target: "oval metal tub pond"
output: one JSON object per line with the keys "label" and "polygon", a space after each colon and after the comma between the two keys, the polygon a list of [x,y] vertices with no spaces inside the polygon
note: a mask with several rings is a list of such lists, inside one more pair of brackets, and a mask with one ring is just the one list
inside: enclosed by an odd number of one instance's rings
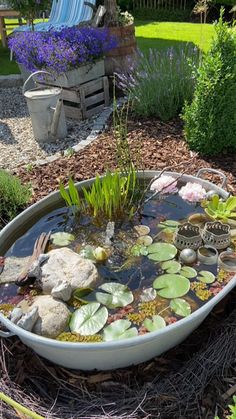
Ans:
{"label": "oval metal tub pond", "polygon": [[[161,354],[180,343],[197,328],[211,311],[215,305],[227,295],[236,286],[236,275],[218,294],[205,304],[190,315],[167,327],[155,332],[148,333],[144,335],[118,341],[95,343],[72,343],[59,341],[42,337],[24,330],[15,325],[0,313],[0,321],[10,332],[8,333],[0,332],[1,336],[5,337],[13,335],[17,335],[21,340],[25,344],[31,348],[37,353],[47,359],[62,366],[75,369],[88,370],[98,369],[105,370],[124,367],[143,362]],[[5,227],[0,234],[0,254],[4,254],[19,236],[19,230],[26,230],[43,216],[53,209],[63,205],[59,192],[54,192],[24,211]],[[228,194],[223,189],[197,177],[184,175],[181,179],[185,182],[197,182],[207,189],[213,190],[224,198],[227,198]],[[159,172],[153,171],[147,171],[138,175],[150,179],[158,175]],[[94,179],[77,183],[78,191],[83,187],[89,187]],[[178,173],[168,172],[170,176],[179,177]]]}

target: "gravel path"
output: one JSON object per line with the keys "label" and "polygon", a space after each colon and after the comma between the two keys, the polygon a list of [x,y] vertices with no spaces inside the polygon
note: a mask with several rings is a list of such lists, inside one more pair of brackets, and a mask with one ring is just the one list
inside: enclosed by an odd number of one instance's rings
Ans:
{"label": "gravel path", "polygon": [[35,140],[33,135],[32,126],[28,111],[26,102],[22,94],[21,88],[11,88],[7,89],[0,89],[0,145],[1,149],[0,154],[0,168],[13,169],[22,164],[30,164],[39,159],[54,155],[59,156],[63,155],[64,151],[77,144],[81,141],[86,139],[92,128],[93,120],[78,121],[67,119],[68,134],[66,138],[50,144],[40,145]]}

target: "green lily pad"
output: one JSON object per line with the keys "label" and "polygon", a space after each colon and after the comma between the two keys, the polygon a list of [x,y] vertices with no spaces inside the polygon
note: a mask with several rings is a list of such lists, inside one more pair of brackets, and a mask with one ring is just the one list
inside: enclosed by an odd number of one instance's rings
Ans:
{"label": "green lily pad", "polygon": [[138,330],[134,327],[130,328],[131,324],[131,322],[127,320],[124,320],[120,319],[122,320],[117,320],[113,322],[103,330],[103,340],[106,341],[119,340],[134,337],[138,335]]}
{"label": "green lily pad", "polygon": [[157,242],[159,243],[154,243],[149,246],[148,247],[148,258],[155,261],[160,262],[166,261],[174,258],[177,253],[177,249],[174,245],[167,243]]}
{"label": "green lily pad", "polygon": [[56,232],[58,233],[51,234],[50,238],[52,241],[54,245],[61,246],[66,246],[70,244],[74,239],[75,241],[75,236],[72,234],[65,232]]}
{"label": "green lily pad", "polygon": [[140,295],[140,301],[142,302],[146,302],[151,301],[155,299],[157,294],[155,289],[153,288],[145,288],[147,289],[143,289],[141,294]]}
{"label": "green lily pad", "polygon": [[186,277],[187,278],[193,278],[197,276],[197,271],[195,269],[188,266],[183,266],[181,269],[180,273],[181,275]]}
{"label": "green lily pad", "polygon": [[161,268],[166,271],[166,272],[170,274],[172,273],[174,274],[179,272],[181,268],[181,264],[179,262],[172,260],[164,262],[161,264]]}
{"label": "green lily pad", "polygon": [[101,304],[94,302],[83,306],[74,312],[71,317],[70,324],[70,328],[71,332],[79,333],[84,336],[89,335],[94,335],[102,329],[106,323],[108,318],[108,310],[104,307],[100,308]]}
{"label": "green lily pad", "polygon": [[176,298],[170,301],[170,307],[174,313],[180,316],[185,317],[191,314],[191,307],[189,303],[185,300],[180,298]]}
{"label": "green lily pad", "polygon": [[157,227],[159,227],[163,232],[168,234],[169,233],[173,233],[177,230],[176,229],[180,223],[174,220],[167,220],[158,224]]}
{"label": "green lily pad", "polygon": [[189,291],[190,287],[190,281],[185,277],[178,274],[166,274],[158,277],[157,277],[153,283],[153,287],[158,290],[157,292],[159,296],[163,297],[164,298],[175,298],[180,297],[184,295]]}
{"label": "green lily pad", "polygon": [[150,332],[152,332],[163,328],[166,327],[166,323],[164,319],[160,316],[159,315],[155,315],[151,317],[153,318],[151,319],[145,319],[145,321],[143,323],[144,327]]}
{"label": "green lily pad", "polygon": [[131,254],[134,256],[146,256],[148,255],[148,251],[146,246],[139,244],[134,245],[131,249]]}
{"label": "green lily pad", "polygon": [[152,244],[153,240],[151,236],[147,235],[143,236],[140,236],[137,240],[137,244],[145,246],[148,246]]}
{"label": "green lily pad", "polygon": [[89,260],[95,261],[94,250],[93,246],[87,245],[81,249],[79,253],[80,256],[86,259],[91,259]]}
{"label": "green lily pad", "polygon": [[105,305],[109,308],[124,307],[129,304],[132,303],[134,298],[132,293],[128,288],[126,285],[121,284],[113,282],[109,282],[111,283],[106,283],[102,285],[98,288],[106,292],[104,293],[100,292],[96,292],[96,297],[97,301]]}
{"label": "green lily pad", "polygon": [[145,236],[149,234],[150,232],[150,228],[148,226],[144,225],[138,225],[134,227],[135,232],[140,236]]}
{"label": "green lily pad", "polygon": [[203,271],[205,270],[199,272],[199,274],[198,279],[202,282],[208,284],[210,284],[214,282],[215,280],[215,275],[213,273],[209,271]]}
{"label": "green lily pad", "polygon": [[83,303],[83,304],[87,304],[89,302],[82,297],[84,297],[90,294],[93,290],[92,288],[77,288],[73,293],[73,298],[74,298],[79,301]]}

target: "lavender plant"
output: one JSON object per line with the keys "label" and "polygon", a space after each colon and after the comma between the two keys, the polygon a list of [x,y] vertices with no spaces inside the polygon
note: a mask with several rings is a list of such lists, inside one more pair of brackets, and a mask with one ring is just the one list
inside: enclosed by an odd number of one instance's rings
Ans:
{"label": "lavender plant", "polygon": [[86,63],[92,62],[102,57],[108,51],[116,46],[116,41],[114,37],[111,37],[106,29],[98,29],[90,27],[79,28],[74,27],[72,28],[64,28],[61,32],[50,31],[46,33],[42,32],[22,32],[14,34],[9,40],[9,46],[13,51],[17,62],[25,67],[28,71],[46,70],[56,75],[60,74],[74,68],[76,68]]}
{"label": "lavender plant", "polygon": [[137,64],[131,66],[128,73],[118,74],[118,85],[133,102],[133,110],[137,115],[154,116],[159,118],[164,121],[169,120],[179,114],[186,100],[188,102],[192,99],[195,82],[194,74],[190,64],[198,65],[198,50],[189,44],[183,49],[172,48],[161,52],[150,48],[148,56],[139,51]]}

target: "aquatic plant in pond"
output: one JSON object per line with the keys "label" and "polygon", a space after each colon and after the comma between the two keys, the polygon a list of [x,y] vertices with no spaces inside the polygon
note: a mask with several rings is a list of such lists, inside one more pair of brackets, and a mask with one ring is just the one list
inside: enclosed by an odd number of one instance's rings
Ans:
{"label": "aquatic plant in pond", "polygon": [[210,201],[208,203],[206,208],[205,209],[206,214],[212,218],[221,220],[226,221],[230,219],[236,218],[236,197],[234,196],[229,197],[224,203],[223,199],[222,201],[218,195],[214,195]]}
{"label": "aquatic plant in pond", "polygon": [[[56,210],[34,226],[27,235],[27,245],[36,239],[36,235],[45,228],[52,231],[47,253],[34,262],[29,271],[32,279],[31,285],[25,290],[17,310],[29,305],[28,317],[31,321],[33,315],[40,316],[34,321],[45,324],[43,309],[47,311],[47,316],[55,316],[54,310],[59,310],[56,318],[62,325],[56,337],[55,331],[43,329],[43,335],[60,341],[79,343],[99,343],[132,338],[148,333],[155,333],[188,316],[211,298],[218,294],[231,279],[234,274],[218,268],[216,261],[211,265],[204,265],[198,257],[197,251],[194,260],[184,261],[181,256],[182,252],[175,247],[173,234],[178,229],[185,226],[188,220],[200,215],[203,226],[207,223],[207,216],[202,220],[205,209],[200,201],[193,204],[183,199],[178,192],[185,185],[179,180],[175,180],[176,192],[170,191],[160,196],[150,191],[150,182],[147,186],[144,203],[138,211],[133,211],[133,217],[129,218],[129,202],[135,209],[138,201],[136,191],[139,187],[137,177],[131,190],[125,189],[128,181],[124,174],[118,171],[114,173],[109,172],[103,179],[96,180],[88,189],[78,192],[72,180],[68,189],[61,187],[62,195],[68,206],[73,209],[74,215],[66,208]],[[13,313],[17,304],[11,294],[17,291],[10,283],[7,287],[1,286],[0,311],[13,322]],[[11,255],[28,256],[28,251],[22,253],[22,243],[26,243],[24,237],[14,244]],[[9,270],[9,265],[16,262],[8,255],[4,261],[5,268],[0,276],[0,283]],[[108,208],[113,209],[105,211],[106,191],[111,200],[120,185],[122,191],[111,203],[107,201]],[[26,313],[22,313],[21,323],[16,322],[18,326],[25,322],[24,317]],[[42,307],[40,301],[44,301],[46,296],[47,307]],[[37,334],[37,327],[33,325],[31,330]],[[55,308],[48,313],[48,309],[51,305]],[[95,212],[91,204],[96,202]],[[36,310],[38,300],[39,311]],[[102,182],[105,178],[105,188]]]}

